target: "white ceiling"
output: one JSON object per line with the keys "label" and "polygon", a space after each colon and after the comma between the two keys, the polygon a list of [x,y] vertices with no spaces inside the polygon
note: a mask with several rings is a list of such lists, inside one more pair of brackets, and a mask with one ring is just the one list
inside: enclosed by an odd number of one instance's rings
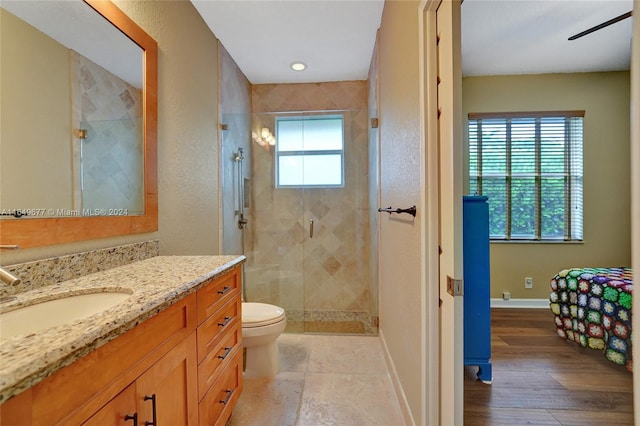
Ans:
{"label": "white ceiling", "polygon": [[632,17],[575,40],[567,41],[569,37],[632,10],[633,0],[509,0],[465,0],[462,6],[462,37],[463,75],[533,74],[557,72],[576,72],[628,70],[630,66],[632,27]]}
{"label": "white ceiling", "polygon": [[[366,79],[385,0],[191,0],[205,21],[252,83],[294,83]],[[474,75],[601,71],[630,69],[631,18],[574,41],[567,41],[568,37],[631,10],[633,0],[465,0],[462,6],[463,34],[463,75]],[[303,61],[308,67],[304,72],[295,72],[288,67],[295,61]]]}
{"label": "white ceiling", "polygon": [[[272,83],[294,83],[351,80],[366,80],[369,68],[377,31],[379,27],[384,0],[191,0],[203,18],[251,82],[255,84]],[[303,61],[307,66],[307,70],[300,72],[293,71],[289,65],[295,61]]]}

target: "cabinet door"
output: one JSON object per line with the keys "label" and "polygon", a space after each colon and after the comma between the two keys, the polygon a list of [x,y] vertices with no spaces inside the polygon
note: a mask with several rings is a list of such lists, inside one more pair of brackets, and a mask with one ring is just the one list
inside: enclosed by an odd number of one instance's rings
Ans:
{"label": "cabinet door", "polygon": [[132,426],[137,424],[136,417],[136,399],[135,382],[126,388],[97,412],[87,421],[82,425],[89,426],[121,426],[128,425]]}
{"label": "cabinet door", "polygon": [[198,409],[197,388],[196,339],[194,331],[136,380],[136,388],[138,412],[138,424],[143,425],[147,422],[157,422],[153,424],[177,426],[197,424]]}

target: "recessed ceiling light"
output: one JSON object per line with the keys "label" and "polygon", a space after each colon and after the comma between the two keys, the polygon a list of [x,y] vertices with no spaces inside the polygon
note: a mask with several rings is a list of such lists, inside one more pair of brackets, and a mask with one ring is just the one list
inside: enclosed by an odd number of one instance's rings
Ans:
{"label": "recessed ceiling light", "polygon": [[290,65],[293,70],[298,71],[302,71],[306,69],[306,64],[305,64],[301,62],[294,62]]}

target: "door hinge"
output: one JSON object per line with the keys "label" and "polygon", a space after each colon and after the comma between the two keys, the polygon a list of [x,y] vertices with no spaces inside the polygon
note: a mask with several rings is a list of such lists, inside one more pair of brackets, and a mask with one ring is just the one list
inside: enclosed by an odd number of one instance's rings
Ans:
{"label": "door hinge", "polygon": [[463,296],[464,291],[463,290],[464,287],[462,279],[455,279],[449,276],[447,276],[447,291],[450,295],[455,296]]}

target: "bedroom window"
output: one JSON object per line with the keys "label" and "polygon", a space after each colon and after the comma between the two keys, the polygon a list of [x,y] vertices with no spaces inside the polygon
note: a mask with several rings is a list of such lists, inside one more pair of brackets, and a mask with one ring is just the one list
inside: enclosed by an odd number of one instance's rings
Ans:
{"label": "bedroom window", "polygon": [[344,160],[343,115],[319,115],[300,117],[280,117],[276,119],[276,187],[344,187]]}
{"label": "bedroom window", "polygon": [[583,123],[584,111],[570,111],[572,112],[468,114],[469,164],[469,193],[489,196],[490,236],[491,240],[528,241],[579,241],[583,239]]}

